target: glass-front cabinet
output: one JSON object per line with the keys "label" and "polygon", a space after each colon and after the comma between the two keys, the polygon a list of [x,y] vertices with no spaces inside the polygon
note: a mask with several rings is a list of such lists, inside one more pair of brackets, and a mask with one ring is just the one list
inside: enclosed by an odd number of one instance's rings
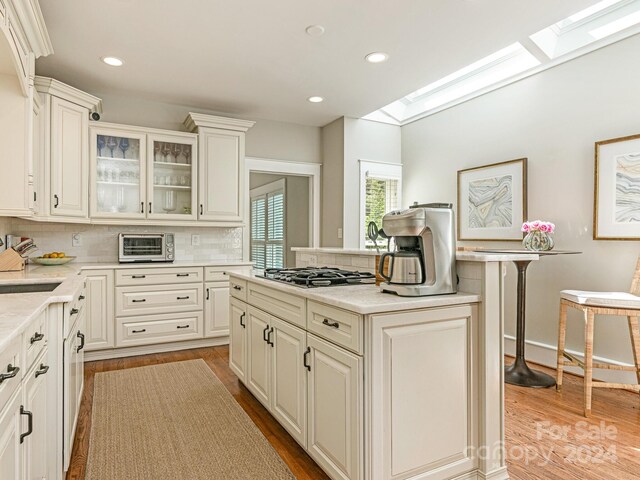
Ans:
{"label": "glass-front cabinet", "polygon": [[92,218],[119,219],[142,219],[195,220],[197,216],[196,205],[196,191],[193,183],[197,161],[197,138],[191,134],[160,134],[133,128],[129,129],[106,126],[91,126],[91,180],[90,203]]}
{"label": "glass-front cabinet", "polygon": [[148,208],[149,218],[193,219],[197,218],[196,204],[197,200],[196,189],[197,184],[194,165],[197,152],[196,138],[182,138],[171,135],[160,135],[154,134],[147,137],[149,154],[148,183]]}

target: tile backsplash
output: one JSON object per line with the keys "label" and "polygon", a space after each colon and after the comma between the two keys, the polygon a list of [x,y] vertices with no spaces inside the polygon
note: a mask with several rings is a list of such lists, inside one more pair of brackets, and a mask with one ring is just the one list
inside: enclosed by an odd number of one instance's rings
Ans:
{"label": "tile backsplash", "polygon": [[[118,262],[118,234],[122,232],[131,233],[145,233],[168,232],[175,233],[176,261],[242,261],[242,228],[198,227],[181,227],[175,226],[167,227],[145,226],[103,225],[69,224],[36,222],[14,218],[4,223],[0,218],[0,232],[3,236],[8,233],[32,237],[39,248],[38,255],[54,251],[63,252],[69,256],[76,256],[78,262]],[[72,234],[80,234],[82,246],[72,247]],[[191,246],[191,234],[200,235],[200,245]]]}

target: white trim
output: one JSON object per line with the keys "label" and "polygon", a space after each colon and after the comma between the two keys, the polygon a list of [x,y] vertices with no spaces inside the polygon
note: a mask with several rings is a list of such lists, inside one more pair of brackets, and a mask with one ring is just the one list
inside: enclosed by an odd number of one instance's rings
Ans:
{"label": "white trim", "polygon": [[[400,206],[402,201],[402,178],[403,166],[402,164],[359,159],[359,170],[360,174],[359,183],[359,207],[358,230],[358,244],[360,249],[365,249],[365,232],[364,221],[365,217],[366,177],[368,172],[373,172],[372,176],[387,179],[394,179],[398,180],[398,206]],[[383,228],[379,224],[377,228]]]}
{"label": "white trim", "polygon": [[283,178],[255,188],[250,190],[250,198],[253,198],[270,193],[285,192],[286,188],[286,182],[284,178]]}
{"label": "white trim", "polygon": [[[534,341],[526,340],[526,360],[555,369],[557,365],[557,347]],[[634,372],[623,371],[594,369],[593,374],[594,379],[600,380],[608,382],[619,383],[637,384],[637,380]],[[515,337],[505,334],[504,339],[505,353],[512,356],[515,355]],[[594,355],[592,360],[602,363],[621,366],[633,366],[630,364],[611,359]],[[576,375],[583,376],[582,369],[575,367],[565,367],[565,371]],[[583,352],[566,349],[567,353],[583,359]]]}
{"label": "white trim", "polygon": [[[321,165],[319,164],[253,157],[245,157],[245,186],[244,191],[248,193],[250,189],[249,184],[250,172],[272,173],[277,173],[286,175],[303,176],[310,177],[309,200],[309,213],[310,223],[309,227],[310,231],[309,236],[311,243],[310,247],[319,248],[320,240],[320,191]],[[249,254],[249,245],[248,226],[243,233],[243,260],[248,262]],[[247,226],[250,221],[249,202],[245,202],[244,209],[244,221]]]}

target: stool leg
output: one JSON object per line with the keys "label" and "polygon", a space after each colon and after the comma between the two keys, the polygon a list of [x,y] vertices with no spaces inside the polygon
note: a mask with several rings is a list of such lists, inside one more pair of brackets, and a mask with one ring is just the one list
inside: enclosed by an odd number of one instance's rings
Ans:
{"label": "stool leg", "polygon": [[558,333],[557,364],[556,389],[560,391],[562,387],[564,364],[564,356],[566,332],[567,306],[561,299],[560,306],[559,324]]}
{"label": "stool leg", "polygon": [[631,337],[636,374],[638,383],[640,384],[640,333],[639,328],[638,317],[633,316],[629,316],[628,318],[630,335]]}
{"label": "stool leg", "polygon": [[594,324],[594,314],[592,310],[587,307],[584,312],[585,314],[585,338],[584,361],[584,416],[588,418],[591,414],[592,392],[592,364],[593,346]]}

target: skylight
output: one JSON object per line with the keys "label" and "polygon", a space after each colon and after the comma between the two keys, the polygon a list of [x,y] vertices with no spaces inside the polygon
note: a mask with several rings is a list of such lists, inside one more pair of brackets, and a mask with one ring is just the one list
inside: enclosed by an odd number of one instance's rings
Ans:
{"label": "skylight", "polygon": [[448,108],[533,74],[640,32],[640,0],[603,0],[553,24],[520,42],[516,42],[498,51],[417,90],[363,118],[375,121],[401,125]]}

